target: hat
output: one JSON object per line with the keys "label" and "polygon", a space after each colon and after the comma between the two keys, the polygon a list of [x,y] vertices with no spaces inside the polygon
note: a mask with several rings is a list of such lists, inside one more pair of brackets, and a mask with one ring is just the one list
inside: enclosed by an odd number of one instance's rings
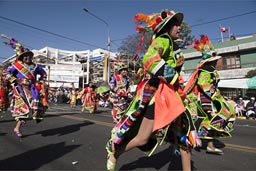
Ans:
{"label": "hat", "polygon": [[202,53],[202,57],[200,62],[202,63],[203,62],[208,62],[217,60],[221,58],[221,56],[217,56],[217,53],[212,44],[210,40],[209,40],[207,35],[201,35],[200,40],[195,39],[194,42],[195,43],[190,46],[196,49],[196,50],[201,52]]}
{"label": "hat", "polygon": [[142,14],[144,13],[139,13],[134,16],[134,22],[136,22],[140,23],[144,22],[148,25],[145,26],[139,25],[136,27],[136,31],[140,32],[151,31],[151,30],[155,33],[159,33],[169,21],[171,21],[172,18],[176,18],[180,24],[182,23],[184,14],[179,12],[177,13],[172,10],[164,9],[166,10],[163,10],[159,13],[154,13],[150,15]]}
{"label": "hat", "polygon": [[8,42],[4,42],[4,44],[8,45],[15,51],[17,56],[17,60],[22,60],[24,56],[34,57],[32,56],[34,55],[33,52],[23,46],[15,39],[13,38],[11,38],[4,34],[1,34],[1,37],[8,39]]}
{"label": "hat", "polygon": [[180,12],[176,13],[172,10],[164,9],[166,10],[163,10],[159,13],[154,13],[150,15],[142,14],[144,13],[139,13],[134,16],[133,21],[137,23],[142,24],[143,22],[147,24],[146,26],[138,25],[136,27],[136,31],[140,33],[143,33],[140,41],[135,55],[134,60],[136,60],[140,51],[141,46],[144,39],[144,33],[149,31],[153,31],[153,35],[151,41],[156,37],[157,33],[159,33],[169,22],[172,18],[176,18],[180,25],[182,23],[184,15],[181,13]]}
{"label": "hat", "polygon": [[119,71],[123,69],[128,69],[127,65],[126,65],[120,61],[118,60],[114,60],[113,63],[114,61],[113,66],[114,68]]}

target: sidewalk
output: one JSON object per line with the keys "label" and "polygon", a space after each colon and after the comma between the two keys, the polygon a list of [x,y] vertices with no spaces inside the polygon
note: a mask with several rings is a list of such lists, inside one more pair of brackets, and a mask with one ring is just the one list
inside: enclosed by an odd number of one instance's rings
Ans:
{"label": "sidewalk", "polygon": [[[235,118],[240,119],[246,119],[246,117],[244,116],[238,116]],[[256,120],[251,117],[247,120],[254,120]]]}

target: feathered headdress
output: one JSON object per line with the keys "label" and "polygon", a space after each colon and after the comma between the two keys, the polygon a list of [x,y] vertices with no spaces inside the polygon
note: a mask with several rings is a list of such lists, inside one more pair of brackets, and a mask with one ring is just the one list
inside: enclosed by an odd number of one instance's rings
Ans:
{"label": "feathered headdress", "polygon": [[18,60],[22,60],[22,58],[26,55],[31,56],[29,57],[33,57],[34,54],[30,50],[26,48],[15,39],[13,38],[11,38],[4,34],[1,34],[1,38],[2,37],[8,40],[9,41],[4,42],[4,44],[9,46],[16,52],[17,58]]}
{"label": "feathered headdress", "polygon": [[[183,19],[183,13],[176,13],[172,10],[166,10],[168,9],[164,10],[159,13],[154,13],[150,15],[139,13],[134,16],[133,21],[138,24],[136,27],[136,31],[143,34],[142,35],[142,36],[135,55],[134,59],[137,59],[138,55],[139,51],[140,53],[140,48],[144,39],[144,33],[149,31],[153,31],[152,41],[155,37],[157,33],[159,33],[162,29],[172,18],[176,18],[180,24],[182,23]],[[140,25],[144,23],[147,25]]]}
{"label": "feathered headdress", "polygon": [[150,15],[148,15],[141,13],[139,13],[133,17],[135,18],[133,19],[135,23],[139,23],[140,24],[144,22],[144,23],[148,24],[145,26],[140,25],[136,26],[136,31],[140,32],[151,31],[151,30],[155,32],[156,33],[160,32],[163,27],[170,21],[170,19],[175,17],[181,25],[183,18],[183,14],[181,13],[176,13],[172,10],[164,9],[166,10],[163,10],[159,13],[154,13]]}
{"label": "feathered headdress", "polygon": [[201,62],[204,61],[211,61],[219,59],[222,56],[217,56],[216,57],[217,53],[210,40],[209,40],[207,35],[201,35],[200,40],[195,39],[194,42],[195,43],[191,45],[191,47],[196,49],[196,50],[201,52],[202,54],[202,58]]}
{"label": "feathered headdress", "polygon": [[123,69],[128,69],[127,65],[126,65],[122,62],[118,60],[113,60],[112,68],[113,66],[115,69],[115,70],[119,71]]}

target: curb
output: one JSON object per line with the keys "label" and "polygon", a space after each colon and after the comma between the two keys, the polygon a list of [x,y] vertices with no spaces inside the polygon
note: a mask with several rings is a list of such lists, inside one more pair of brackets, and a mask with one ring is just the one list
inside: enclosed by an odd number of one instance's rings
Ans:
{"label": "curb", "polygon": [[247,119],[246,118],[245,116],[237,116],[236,119],[240,119],[249,120],[256,120],[251,117]]}

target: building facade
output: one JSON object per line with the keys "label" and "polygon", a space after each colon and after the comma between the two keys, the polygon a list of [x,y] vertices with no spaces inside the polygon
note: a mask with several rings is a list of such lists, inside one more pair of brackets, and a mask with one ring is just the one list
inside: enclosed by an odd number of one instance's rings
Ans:
{"label": "building facade", "polygon": [[[217,51],[218,55],[222,56],[222,58],[218,60],[217,66],[217,70],[219,71],[220,76],[220,80],[219,87],[223,95],[230,97],[236,98],[241,97],[249,97],[256,96],[256,89],[248,89],[247,82],[249,78],[246,78],[247,73],[252,70],[256,70],[256,35],[252,35],[254,36],[250,36],[242,38],[238,38],[234,40],[227,41],[213,45]],[[185,58],[185,62],[182,74],[185,80],[188,80],[191,74],[196,67],[199,62],[201,58],[201,53],[193,49],[187,49],[183,51]]]}
{"label": "building facade", "polygon": [[[71,87],[71,83],[75,83],[74,84],[76,88],[80,87],[82,88],[90,82],[95,83],[109,80],[109,76],[114,72],[112,69],[108,70],[107,65],[111,65],[111,63],[106,63],[106,59],[108,58],[107,54],[109,54],[108,51],[101,49],[96,49],[92,51],[88,50],[82,51],[70,51],[52,48],[50,47],[46,47],[39,50],[32,50],[34,54],[34,58],[35,62],[43,65],[48,74],[48,81],[50,87],[61,87],[59,86],[67,87]],[[2,62],[3,66],[7,66],[15,60],[15,55]],[[116,58],[116,53],[110,52],[110,61]]]}
{"label": "building facade", "polygon": [[[76,88],[80,87],[82,88],[91,81],[96,84],[103,81],[108,81],[115,71],[112,67],[112,61],[118,57],[117,53],[110,52],[110,58],[107,57],[108,51],[101,49],[96,49],[92,51],[88,50],[82,51],[69,51],[51,48],[52,47],[46,47],[39,50],[33,50],[35,62],[43,64],[48,73],[48,80],[51,87],[58,87],[62,86],[69,87],[71,83],[75,83]],[[256,69],[256,35],[246,37],[215,44],[213,45],[217,51],[218,54],[223,57],[218,61],[217,68],[220,74],[220,78],[219,87],[223,95],[234,98],[243,97],[256,97],[256,89],[249,89],[247,85],[248,78],[245,77],[249,71]],[[185,81],[188,80],[193,71],[198,64],[201,58],[201,53],[193,49],[187,49],[183,51],[185,58],[185,63],[181,73]],[[2,62],[3,65],[7,65],[15,60],[15,56],[13,56]],[[126,63],[134,65],[134,74],[135,72],[135,62],[127,58]],[[107,68],[108,65],[110,69]]]}

